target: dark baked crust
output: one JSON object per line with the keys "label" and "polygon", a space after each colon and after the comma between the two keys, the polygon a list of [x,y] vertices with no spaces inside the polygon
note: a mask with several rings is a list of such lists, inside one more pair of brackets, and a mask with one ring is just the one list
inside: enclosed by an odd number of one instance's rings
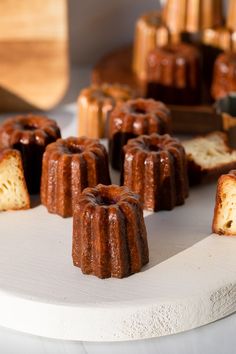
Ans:
{"label": "dark baked crust", "polygon": [[41,187],[41,201],[47,208],[49,212],[58,214],[64,217],[72,216],[75,205],[78,197],[85,187],[95,187],[99,182],[107,185],[111,183],[109,172],[107,151],[103,145],[98,140],[85,137],[70,137],[66,139],[59,139],[55,142],[47,146],[46,150],[43,157],[43,163]]}
{"label": "dark baked crust", "polygon": [[129,139],[137,137],[138,135],[145,134],[158,133],[160,134],[171,133],[172,129],[171,124],[171,115],[169,110],[164,103],[150,99],[146,99],[138,98],[139,99],[130,100],[125,103],[117,105],[110,115],[109,122],[109,155],[112,167],[116,169],[120,170],[122,165],[122,147],[126,144]]}
{"label": "dark baked crust", "polygon": [[188,195],[187,161],[186,160],[185,150],[178,139],[173,138],[167,134],[164,135],[152,134],[150,136],[142,135],[135,139],[131,139],[123,148],[124,154],[124,159],[123,180],[125,185],[135,192],[140,194],[144,209],[155,211],[162,210],[172,210],[174,206],[183,204],[185,199]]}
{"label": "dark baked crust", "polygon": [[184,43],[180,43],[176,44],[169,44],[160,48],[156,48],[149,53],[147,57],[147,96],[160,99],[161,100],[168,104],[195,104],[199,103],[200,97],[200,53],[194,46]]}
{"label": "dark baked crust", "polygon": [[232,52],[227,52],[219,55],[216,60],[214,66],[213,78],[211,90],[212,97],[216,100],[226,96],[229,92],[236,91],[236,53]]}
{"label": "dark baked crust", "polygon": [[136,135],[156,133],[163,134],[171,132],[171,115],[170,111],[164,103],[150,99],[136,98],[138,99],[128,100],[127,102],[118,104],[113,111],[110,118],[109,127],[109,139],[117,132],[132,133]]}
{"label": "dark baked crust", "polygon": [[139,196],[133,193],[126,188],[113,185],[107,186],[99,185],[94,188],[86,188],[78,199],[73,218],[73,246],[72,255],[74,265],[80,267],[83,273],[95,275],[100,278],[105,278],[112,277],[121,278],[140,271],[143,265],[147,263],[149,259],[146,229],[144,222],[142,209],[139,200]]}
{"label": "dark baked crust", "polygon": [[29,193],[34,194],[39,192],[42,166],[42,157],[47,145],[61,137],[60,130],[56,122],[55,121],[44,116],[29,114],[27,115],[22,115],[7,119],[3,123],[0,127],[0,148],[14,148],[21,152],[25,177]]}

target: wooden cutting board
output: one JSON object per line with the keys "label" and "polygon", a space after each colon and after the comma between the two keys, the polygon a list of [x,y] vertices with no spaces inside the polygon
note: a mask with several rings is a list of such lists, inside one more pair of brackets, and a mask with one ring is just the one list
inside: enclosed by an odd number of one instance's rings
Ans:
{"label": "wooden cutting board", "polygon": [[14,0],[2,0],[0,3],[0,12],[1,16],[0,25],[0,111],[4,111],[31,110],[35,108],[44,110],[52,108],[60,99],[64,94],[67,86],[68,78],[68,53],[67,46],[68,42],[67,27],[67,11],[66,0],[22,0],[18,1]]}

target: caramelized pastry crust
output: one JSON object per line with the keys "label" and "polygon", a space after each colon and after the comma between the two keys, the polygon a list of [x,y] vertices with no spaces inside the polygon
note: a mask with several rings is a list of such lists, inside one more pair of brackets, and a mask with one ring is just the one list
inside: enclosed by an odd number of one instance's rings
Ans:
{"label": "caramelized pastry crust", "polygon": [[120,278],[128,276],[141,270],[142,266],[148,262],[149,258],[146,229],[144,223],[143,214],[138,195],[135,194],[125,187],[121,187],[114,185],[106,186],[101,184],[94,188],[86,188],[79,198],[75,209],[73,221],[73,251],[72,253],[74,265],[80,267],[83,273],[87,274],[91,274],[101,278],[115,277]]}
{"label": "caramelized pastry crust", "polygon": [[42,159],[46,146],[61,137],[60,130],[56,122],[53,120],[43,116],[30,114],[15,117],[7,119],[0,127],[0,148],[11,148],[19,150],[21,153],[25,177],[29,193],[33,194],[38,193],[40,189],[40,185],[42,165]]}
{"label": "caramelized pastry crust", "polygon": [[47,148],[43,157],[43,166],[41,188],[41,201],[47,208],[49,212],[58,214],[64,217],[72,216],[75,205],[79,196],[85,187],[95,187],[98,183],[111,184],[108,163],[108,156],[105,147],[96,139],[92,139],[85,137],[76,138],[70,137],[66,139],[59,139],[54,143],[50,144]]}
{"label": "caramelized pastry crust", "polygon": [[164,103],[150,99],[145,99],[139,98],[134,100],[130,100],[123,104],[117,105],[111,114],[109,122],[109,154],[112,167],[119,170],[122,165],[122,147],[126,144],[129,139],[137,137],[138,135],[156,133],[163,134],[171,132],[171,118],[170,111]]}
{"label": "caramelized pastry crust", "polygon": [[149,136],[143,135],[138,138],[129,140],[128,144],[124,148],[124,165],[122,182],[133,191],[141,196],[144,209],[155,211],[164,209],[171,210],[174,206],[183,204],[188,194],[187,164],[185,152],[183,147],[177,139],[171,137],[167,134],[163,135],[153,134]]}

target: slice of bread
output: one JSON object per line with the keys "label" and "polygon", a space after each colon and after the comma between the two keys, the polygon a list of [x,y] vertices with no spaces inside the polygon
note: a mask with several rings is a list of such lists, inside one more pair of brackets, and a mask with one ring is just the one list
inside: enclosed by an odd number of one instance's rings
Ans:
{"label": "slice of bread", "polygon": [[16,150],[11,149],[7,149],[0,152],[0,211],[26,209],[30,208],[30,199],[26,185],[22,164],[20,152]]}
{"label": "slice of bread", "polygon": [[212,226],[212,232],[222,235],[236,235],[236,170],[232,170],[227,175],[223,175],[219,178],[217,187],[215,208],[214,212],[214,216]]}
{"label": "slice of bread", "polygon": [[236,150],[231,149],[228,144],[228,139],[226,133],[216,131],[208,134],[204,136],[201,136],[185,141],[182,143],[185,149],[187,155],[188,163],[188,167],[189,181],[191,185],[209,181],[218,178],[221,174],[226,173],[233,169],[236,169]]}

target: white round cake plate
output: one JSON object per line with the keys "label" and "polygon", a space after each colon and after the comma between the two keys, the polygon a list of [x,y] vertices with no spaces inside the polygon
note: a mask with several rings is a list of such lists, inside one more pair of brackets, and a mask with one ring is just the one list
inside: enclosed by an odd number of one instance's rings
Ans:
{"label": "white round cake plate", "polygon": [[[185,331],[214,321],[230,314],[236,310],[236,238],[210,235],[215,195],[215,184],[192,189],[189,197],[184,206],[176,207],[172,212],[164,211],[145,215],[150,253],[150,262],[141,272],[124,279],[110,279],[102,280],[82,274],[79,268],[73,266],[71,255],[72,233],[72,218],[65,219],[48,213],[45,207],[38,205],[27,211],[9,212],[0,213],[0,325],[13,329],[37,335],[61,339],[91,341],[112,341],[151,338]],[[72,128],[67,127],[64,132],[74,133]]]}

